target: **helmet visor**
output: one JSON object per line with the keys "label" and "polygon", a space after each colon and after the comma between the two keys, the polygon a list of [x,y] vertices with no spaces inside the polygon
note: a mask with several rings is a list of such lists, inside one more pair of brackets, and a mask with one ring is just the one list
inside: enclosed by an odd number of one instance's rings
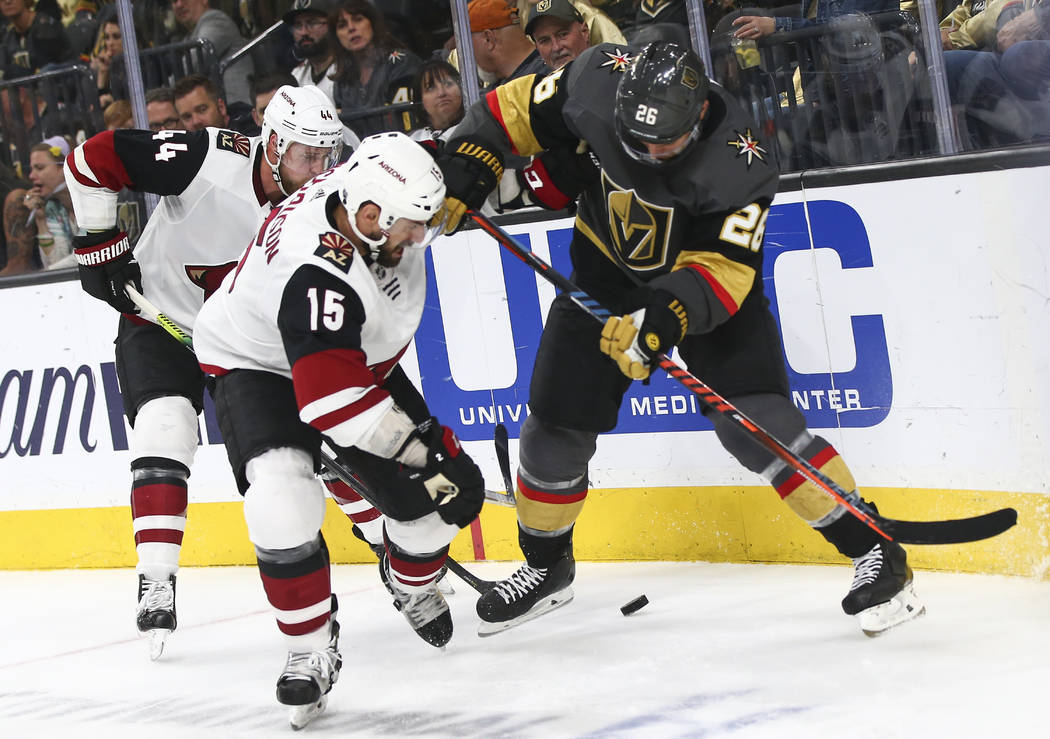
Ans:
{"label": "helmet visor", "polygon": [[388,241],[407,248],[426,248],[443,230],[443,221],[435,224],[433,219],[429,222],[425,222],[399,217],[394,223],[386,234]]}

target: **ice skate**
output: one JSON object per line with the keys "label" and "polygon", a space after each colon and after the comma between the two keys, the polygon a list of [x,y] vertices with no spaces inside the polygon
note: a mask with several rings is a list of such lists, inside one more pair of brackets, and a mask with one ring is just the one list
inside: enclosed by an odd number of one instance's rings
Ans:
{"label": "ice skate", "polygon": [[912,571],[907,562],[906,551],[896,542],[881,541],[865,554],[853,560],[855,569],[854,578],[849,592],[841,603],[845,614],[856,616],[864,633],[871,637],[877,636],[890,628],[920,616],[925,612],[925,607],[914,592]]}
{"label": "ice skate", "polygon": [[137,607],[136,620],[138,630],[150,640],[150,660],[158,660],[163,652],[167,640],[176,627],[175,589],[176,577],[172,575],[163,580],[154,580],[140,574],[138,588],[139,599]]}
{"label": "ice skate", "polygon": [[508,578],[500,582],[491,590],[479,598],[476,609],[481,621],[477,633],[483,637],[498,633],[538,617],[570,602],[575,595],[571,587],[575,573],[575,561],[570,553],[558,559],[550,568],[535,568],[526,563]]}
{"label": "ice skate", "polygon": [[441,592],[436,581],[430,584],[425,591],[412,593],[401,591],[389,573],[387,557],[384,551],[379,564],[381,578],[387,589],[395,599],[393,604],[396,609],[402,613],[413,629],[424,641],[436,647],[443,648],[451,638],[453,631],[453,624],[448,605]]}
{"label": "ice skate", "polygon": [[341,656],[338,650],[339,626],[334,609],[330,623],[331,635],[328,646],[324,649],[305,652],[289,652],[284,671],[277,682],[276,695],[278,702],[289,707],[289,721],[293,729],[300,731],[324,711],[327,704],[327,695],[338,678],[341,667]]}

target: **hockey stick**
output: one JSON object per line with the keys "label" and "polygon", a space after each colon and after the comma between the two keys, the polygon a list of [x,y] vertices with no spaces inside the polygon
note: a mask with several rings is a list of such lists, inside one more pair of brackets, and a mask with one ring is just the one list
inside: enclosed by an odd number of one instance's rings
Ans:
{"label": "hockey stick", "polygon": [[[322,454],[326,466],[362,498],[374,507],[378,509],[376,497],[368,486],[351,470],[322,450]],[[483,579],[471,573],[450,555],[446,559],[447,568],[480,594],[483,594],[494,587],[497,582]]]}
{"label": "hockey stick", "polygon": [[[849,493],[767,432],[709,386],[663,354],[658,354],[654,363],[699,398],[702,405],[744,431],[750,438],[833,498],[854,516],[884,538],[906,544],[944,544],[969,542],[992,537],[1005,531],[1016,523],[1018,513],[1012,508],[1005,508],[970,518],[934,521],[906,521],[883,517],[857,495]],[[604,323],[612,314],[599,303],[525,247],[488,217],[475,211],[468,211],[468,215],[487,233],[553,286],[566,294],[578,306],[597,321]]]}
{"label": "hockey stick", "polygon": [[496,457],[504,482],[507,495],[511,501],[511,505],[515,505],[515,487],[511,470],[509,456],[509,436],[506,428],[502,423],[496,425],[494,431],[494,441]]}
{"label": "hockey stick", "polygon": [[[192,337],[184,331],[135,288],[130,282],[125,287],[130,298],[143,313],[152,318],[173,337],[193,353]],[[369,503],[378,509],[375,498],[361,480],[339,461],[321,449],[320,456],[325,465],[350,487]],[[483,594],[495,586],[496,582],[482,579],[472,574],[449,555],[447,561],[448,568],[479,593]],[[506,503],[507,496],[492,491],[498,504],[514,506],[514,502]],[[486,499],[491,500],[488,495],[490,491],[486,490]]]}

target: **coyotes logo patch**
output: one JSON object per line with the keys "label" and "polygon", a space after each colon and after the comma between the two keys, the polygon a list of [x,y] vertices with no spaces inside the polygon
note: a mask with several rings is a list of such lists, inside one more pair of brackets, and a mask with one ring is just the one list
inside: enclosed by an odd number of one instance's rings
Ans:
{"label": "coyotes logo patch", "polygon": [[185,273],[191,283],[203,290],[205,299],[217,291],[226,275],[236,266],[238,262],[234,261],[219,265],[185,265]]}
{"label": "coyotes logo patch", "polygon": [[216,148],[232,152],[248,158],[251,151],[251,142],[248,137],[233,131],[221,130],[217,133],[216,140]]}
{"label": "coyotes logo patch", "polygon": [[336,232],[327,232],[319,235],[319,245],[315,251],[314,255],[329,262],[345,273],[349,273],[353,261],[354,247],[343,235]]}

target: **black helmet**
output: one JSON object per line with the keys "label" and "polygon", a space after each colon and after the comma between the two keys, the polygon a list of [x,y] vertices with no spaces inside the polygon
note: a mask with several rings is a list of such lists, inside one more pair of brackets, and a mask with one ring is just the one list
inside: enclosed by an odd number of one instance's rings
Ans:
{"label": "black helmet", "polygon": [[690,144],[699,136],[701,111],[708,94],[709,86],[703,63],[693,51],[673,43],[659,42],[650,44],[635,56],[619,82],[615,106],[615,124],[622,144],[629,155],[643,162],[661,164],[667,161],[651,158],[644,143],[663,144],[672,142],[687,133],[691,133]]}

